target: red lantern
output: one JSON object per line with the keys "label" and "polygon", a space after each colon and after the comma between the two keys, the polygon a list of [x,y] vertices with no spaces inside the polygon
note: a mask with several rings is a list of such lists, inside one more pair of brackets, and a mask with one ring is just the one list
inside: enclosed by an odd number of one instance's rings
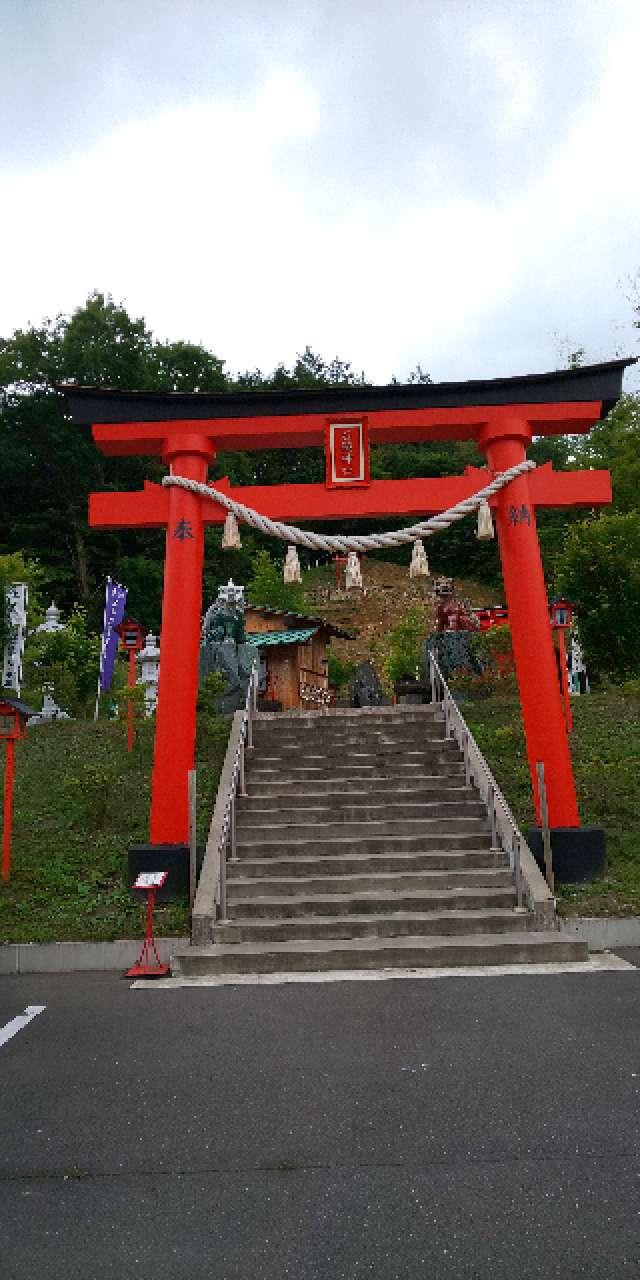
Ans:
{"label": "red lantern", "polygon": [[568,629],[572,624],[573,605],[566,599],[561,597],[554,600],[550,606],[550,617],[553,629]]}

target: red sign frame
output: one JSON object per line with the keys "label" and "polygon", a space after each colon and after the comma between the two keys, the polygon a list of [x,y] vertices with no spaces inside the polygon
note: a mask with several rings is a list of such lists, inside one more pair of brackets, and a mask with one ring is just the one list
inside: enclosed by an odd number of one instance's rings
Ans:
{"label": "red sign frame", "polygon": [[361,487],[370,485],[370,456],[368,422],[366,417],[355,419],[351,416],[327,419],[325,432],[326,482],[327,488]]}

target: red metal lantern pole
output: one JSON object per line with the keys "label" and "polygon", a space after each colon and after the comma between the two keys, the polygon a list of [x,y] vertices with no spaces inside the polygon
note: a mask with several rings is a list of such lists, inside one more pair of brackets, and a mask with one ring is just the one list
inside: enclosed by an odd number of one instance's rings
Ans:
{"label": "red metal lantern pole", "polygon": [[11,860],[11,846],[13,811],[13,790],[15,766],[15,742],[13,738],[6,738],[5,743],[5,768],[4,791],[4,820],[2,854],[2,880],[9,880]]}
{"label": "red metal lantern pole", "polygon": [[572,713],[570,698],[566,646],[563,626],[557,627],[560,664],[561,683],[567,731],[571,733],[573,728]]}
{"label": "red metal lantern pole", "polygon": [[[134,716],[134,705],[131,697],[127,697],[127,746],[128,752],[132,751],[135,739]],[[129,653],[128,682],[129,689],[135,688],[136,674],[136,649],[130,648]]]}

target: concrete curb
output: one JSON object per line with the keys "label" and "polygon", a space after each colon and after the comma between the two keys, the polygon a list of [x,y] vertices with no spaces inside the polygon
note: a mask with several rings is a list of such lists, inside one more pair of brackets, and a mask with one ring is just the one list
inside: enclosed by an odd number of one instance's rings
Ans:
{"label": "concrete curb", "polygon": [[[142,940],[123,939],[110,942],[67,942],[0,944],[0,976],[34,973],[58,973],[88,971],[102,972],[124,970],[135,962],[139,953]],[[608,951],[618,946],[640,946],[640,916],[627,917],[568,917],[560,920],[560,931],[569,937],[580,937],[587,941],[590,952]],[[190,946],[189,936],[157,938],[158,949],[162,961],[168,963],[173,952],[179,947]]]}
{"label": "concrete curb", "polygon": [[581,938],[586,941],[590,952],[599,952],[623,946],[640,946],[640,916],[628,917],[566,917],[559,920],[560,931],[567,936]]}
{"label": "concrete curb", "polygon": [[[133,940],[122,939],[110,942],[68,942],[0,944],[0,976],[34,973],[64,973],[84,971],[112,971],[123,970],[133,965],[138,957],[143,939]],[[161,962],[168,963],[175,947],[189,945],[189,937],[165,937],[156,939]]]}

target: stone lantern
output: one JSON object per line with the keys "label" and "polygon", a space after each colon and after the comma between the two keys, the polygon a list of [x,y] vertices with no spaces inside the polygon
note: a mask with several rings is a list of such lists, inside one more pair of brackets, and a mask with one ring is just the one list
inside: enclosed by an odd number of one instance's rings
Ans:
{"label": "stone lantern", "polygon": [[66,629],[60,620],[61,614],[59,609],[52,600],[52,602],[45,612],[45,621],[35,628],[35,633],[55,633]]}
{"label": "stone lantern", "polygon": [[145,692],[145,714],[148,718],[154,714],[157,702],[160,655],[160,650],[157,644],[155,635],[150,631],[146,637],[146,642],[144,648],[140,649],[136,656],[137,661],[140,665],[140,673],[136,683],[143,684]]}

